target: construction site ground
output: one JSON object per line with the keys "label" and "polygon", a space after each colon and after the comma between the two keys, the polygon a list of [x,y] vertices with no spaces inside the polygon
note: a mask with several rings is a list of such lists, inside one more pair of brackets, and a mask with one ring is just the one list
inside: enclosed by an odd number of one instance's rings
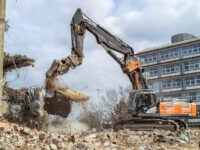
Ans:
{"label": "construction site ground", "polygon": [[74,150],[133,150],[189,150],[200,150],[200,129],[198,128],[188,129],[184,131],[177,133],[172,132],[168,131],[157,130],[151,131],[132,131],[125,129],[115,132],[111,129],[107,130],[98,131],[95,129],[90,129],[90,130],[73,134],[68,131],[60,133],[51,131],[52,132],[46,132],[28,128],[24,126],[9,122],[2,117],[0,117],[0,150],[20,150],[18,149],[28,150],[34,149],[35,150],[55,150],[59,149]]}

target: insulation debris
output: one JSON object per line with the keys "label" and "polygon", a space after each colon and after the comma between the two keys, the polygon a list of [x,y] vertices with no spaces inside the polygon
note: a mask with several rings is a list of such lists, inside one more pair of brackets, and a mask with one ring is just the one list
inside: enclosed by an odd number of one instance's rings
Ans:
{"label": "insulation debris", "polygon": [[35,61],[35,60],[24,55],[18,55],[10,56],[9,54],[5,53],[4,52],[5,57],[4,55],[4,64],[3,66],[4,72],[8,72],[13,70],[13,69],[25,67],[29,66],[33,66],[33,64]]}
{"label": "insulation debris", "polygon": [[70,99],[69,100],[78,102],[85,101],[89,99],[89,97],[81,93],[70,89],[62,88],[58,88],[57,90],[56,88],[56,93],[62,94],[65,98],[66,96],[66,99]]}

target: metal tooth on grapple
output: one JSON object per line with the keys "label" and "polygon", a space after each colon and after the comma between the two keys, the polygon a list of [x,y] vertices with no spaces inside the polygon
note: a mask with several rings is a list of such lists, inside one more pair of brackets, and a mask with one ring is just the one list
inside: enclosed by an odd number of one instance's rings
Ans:
{"label": "metal tooth on grapple", "polygon": [[77,102],[81,102],[85,101],[89,99],[89,97],[79,92],[72,90],[64,88],[59,88],[55,90],[55,94],[54,97],[51,98],[47,97],[44,98],[44,109],[49,113],[47,114],[58,115],[65,118],[66,117],[68,116],[71,111],[71,102],[73,101]]}

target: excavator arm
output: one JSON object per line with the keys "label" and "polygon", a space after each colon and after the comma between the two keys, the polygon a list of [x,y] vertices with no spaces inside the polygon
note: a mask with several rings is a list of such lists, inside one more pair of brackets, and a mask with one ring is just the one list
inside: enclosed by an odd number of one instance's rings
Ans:
{"label": "excavator arm", "polygon": [[[141,69],[139,60],[134,56],[134,51],[132,47],[131,47],[120,39],[112,34],[108,31],[93,21],[82,12],[81,9],[77,9],[77,10],[74,15],[71,22],[71,37],[72,43],[71,56],[70,54],[67,58],[60,60],[55,60],[50,68],[47,72],[46,75],[47,83],[48,79],[53,80],[59,75],[61,75],[67,73],[70,68],[75,68],[80,65],[82,64],[83,54],[84,37],[86,30],[93,34],[95,36],[97,43],[101,45],[106,51],[121,67],[123,71],[129,78],[131,82],[132,86],[134,90],[145,89],[147,89],[147,85],[145,80],[143,76],[142,75],[142,69]],[[49,89],[47,85],[45,90],[52,92],[52,86],[51,85]],[[119,58],[116,54],[117,53],[122,54],[124,58]]]}

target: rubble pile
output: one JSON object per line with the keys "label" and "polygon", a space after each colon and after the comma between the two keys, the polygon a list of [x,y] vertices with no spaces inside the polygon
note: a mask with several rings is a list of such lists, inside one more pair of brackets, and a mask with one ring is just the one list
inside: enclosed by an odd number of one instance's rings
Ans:
{"label": "rubble pile", "polygon": [[[15,89],[5,86],[4,89],[4,96],[6,100],[9,105],[9,108],[6,114],[4,114],[4,117],[11,122],[17,123],[18,124],[22,124],[32,128],[36,128],[41,130],[43,129],[44,131],[47,125],[48,127],[48,114],[44,111],[42,107],[36,110],[30,110],[25,103],[25,94],[28,89],[27,88]],[[42,99],[38,98],[40,97],[39,94],[40,88],[35,88],[38,89],[37,98],[37,99],[41,101],[42,104]]]}
{"label": "rubble pile", "polygon": [[7,86],[4,86],[4,95],[5,99],[9,102],[18,103],[23,103],[25,98],[25,93],[27,89],[26,88],[16,89],[11,88]]}
{"label": "rubble pile", "polygon": [[116,150],[120,149],[141,150],[162,150],[169,149],[167,150],[178,149],[182,150],[187,149],[191,149],[195,150],[199,149],[200,137],[200,129],[189,129],[183,132],[178,133],[174,133],[169,131],[160,131],[156,130],[152,131],[131,131],[127,129],[122,130],[115,132],[111,130],[101,131],[97,131],[94,129],[77,134],[71,135],[68,133],[53,133],[41,131],[22,126],[12,123],[10,123],[1,117],[0,118],[0,149],[8,149],[12,150],[16,149],[53,150],[61,149],[72,150],[87,150],[100,150],[109,149]]}

